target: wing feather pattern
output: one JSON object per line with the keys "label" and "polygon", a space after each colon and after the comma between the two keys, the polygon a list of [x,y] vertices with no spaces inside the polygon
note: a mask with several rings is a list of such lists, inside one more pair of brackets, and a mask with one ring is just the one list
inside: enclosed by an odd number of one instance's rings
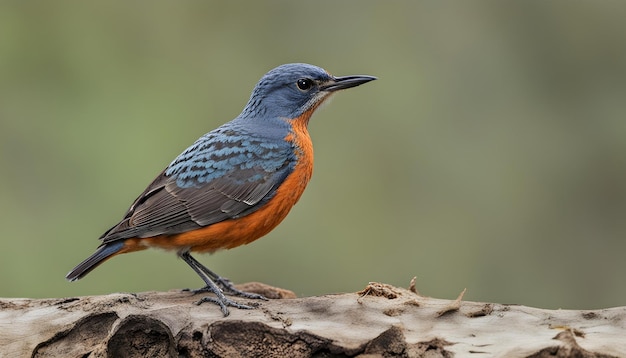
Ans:
{"label": "wing feather pattern", "polygon": [[195,229],[229,219],[244,216],[257,210],[272,197],[276,189],[293,170],[296,160],[292,144],[272,137],[254,137],[236,132],[224,126],[203,136],[177,158],[163,171],[133,203],[121,222],[104,233],[100,239],[106,243],[128,238],[175,234]]}

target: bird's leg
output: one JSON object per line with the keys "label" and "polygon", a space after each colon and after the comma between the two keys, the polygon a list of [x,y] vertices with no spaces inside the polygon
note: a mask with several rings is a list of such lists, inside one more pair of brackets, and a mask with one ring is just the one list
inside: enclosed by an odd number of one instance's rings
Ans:
{"label": "bird's leg", "polygon": [[218,276],[211,272],[211,275],[205,272],[207,269],[191,256],[187,251],[178,255],[202,278],[202,280],[206,283],[205,287],[199,290],[193,291],[194,293],[199,292],[209,292],[214,293],[216,297],[207,296],[202,298],[195,304],[199,305],[205,302],[211,302],[219,306],[225,317],[229,315],[228,305],[229,306],[241,309],[253,309],[254,307],[238,303],[226,297],[220,288],[212,281],[210,276]]}
{"label": "bird's leg", "polygon": [[[235,288],[231,281],[227,278],[222,277],[220,276],[203,265],[188,253],[184,253],[180,255],[190,266],[193,264],[189,261],[193,262],[194,267],[202,271],[204,275],[208,276],[211,280],[225,292],[231,295],[238,296],[246,298],[255,299],[268,300],[267,298],[259,294],[242,291]],[[205,292],[213,292],[210,286],[208,284],[206,287],[198,289],[193,291],[194,293]],[[182,255],[186,255],[186,258],[182,256]],[[203,276],[202,274],[199,275]]]}

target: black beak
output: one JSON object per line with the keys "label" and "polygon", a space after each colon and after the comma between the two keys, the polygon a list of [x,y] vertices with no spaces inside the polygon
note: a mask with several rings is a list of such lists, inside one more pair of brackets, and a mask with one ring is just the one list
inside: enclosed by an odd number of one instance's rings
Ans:
{"label": "black beak", "polygon": [[323,91],[332,92],[349,88],[355,87],[360,85],[377,79],[376,77],[364,75],[354,75],[351,76],[334,77],[326,83],[320,86],[320,90]]}

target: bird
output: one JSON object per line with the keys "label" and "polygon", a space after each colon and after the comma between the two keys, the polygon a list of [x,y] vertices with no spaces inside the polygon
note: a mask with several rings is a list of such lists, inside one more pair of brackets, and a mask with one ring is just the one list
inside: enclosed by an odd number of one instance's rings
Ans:
{"label": "bird", "polygon": [[225,295],[254,299],[267,300],[263,295],[237,290],[229,279],[219,276],[191,256],[191,252],[210,253],[247,244],[267,234],[282,221],[301,196],[312,175],[313,167],[313,145],[307,128],[310,119],[315,110],[334,93],[375,80],[375,76],[357,75],[336,77],[320,67],[302,63],[292,63],[278,66],[265,74],[255,86],[245,107],[237,117],[202,136],[173,160],[147,187],[136,199],[126,212],[121,221],[102,234],[96,251],[67,274],[66,279],[70,281],[79,280],[103,262],[116,255],[153,248],[173,251],[199,275],[206,285],[193,293],[208,292],[214,295],[204,297],[195,303],[211,302],[219,306],[225,317],[230,313],[228,307],[251,309],[254,305],[240,303]]}

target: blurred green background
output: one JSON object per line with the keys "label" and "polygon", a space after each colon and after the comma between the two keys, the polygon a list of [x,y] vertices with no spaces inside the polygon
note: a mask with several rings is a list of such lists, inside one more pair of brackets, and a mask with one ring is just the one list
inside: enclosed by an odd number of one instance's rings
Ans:
{"label": "blurred green background", "polygon": [[169,162],[199,136],[238,115],[256,82],[267,70],[286,62],[306,62],[322,66],[336,75],[371,74],[380,80],[338,95],[311,119],[310,129],[316,148],[316,172],[305,194],[284,223],[266,237],[247,246],[198,258],[207,266],[236,282],[261,281],[307,295],[357,291],[373,280],[406,287],[414,275],[419,289],[425,295],[451,299],[467,287],[466,299],[557,308],[597,308],[626,305],[626,5],[622,2],[550,1],[499,2],[395,1],[146,2],[142,1],[90,2],[3,2],[0,15],[0,297],[55,297],[200,287],[200,279],[173,254],[154,250],[116,257],[77,283],[67,283],[63,275],[95,250],[101,233],[119,220],[132,201]]}

